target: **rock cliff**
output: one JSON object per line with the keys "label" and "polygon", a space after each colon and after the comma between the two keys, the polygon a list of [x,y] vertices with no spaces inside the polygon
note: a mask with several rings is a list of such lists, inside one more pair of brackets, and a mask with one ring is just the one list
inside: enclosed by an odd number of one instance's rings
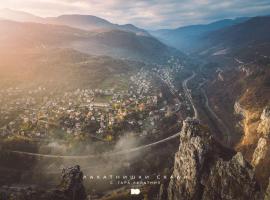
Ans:
{"label": "rock cliff", "polygon": [[257,145],[254,151],[252,159],[252,165],[254,166],[256,175],[261,182],[264,187],[267,187],[269,181],[268,181],[270,174],[270,107],[268,106],[266,107],[265,107],[262,113],[260,118],[260,122],[258,126],[257,131],[261,136],[258,141]]}
{"label": "rock cliff", "polygon": [[215,200],[220,199],[220,200],[245,199],[256,200],[263,199],[263,195],[259,186],[255,178],[253,170],[251,166],[243,157],[242,153],[237,153],[223,146],[212,137],[207,128],[200,124],[200,122],[192,119],[186,119],[184,122],[180,137],[179,151],[175,154],[175,161],[173,173],[173,178],[170,182],[167,191],[167,199],[172,200],[196,200],[202,199],[207,200],[211,199]]}
{"label": "rock cliff", "polygon": [[261,120],[259,125],[257,129],[258,132],[262,133],[265,137],[269,137],[270,133],[270,106],[266,106],[263,111],[260,118]]}
{"label": "rock cliff", "polygon": [[234,108],[236,113],[242,115],[241,125],[242,123],[243,137],[239,143],[236,147],[237,151],[242,152],[245,158],[251,163],[254,168],[256,177],[262,186],[265,191],[268,184],[268,180],[270,175],[269,165],[270,167],[270,107],[266,106],[261,109],[245,109],[236,101]]}

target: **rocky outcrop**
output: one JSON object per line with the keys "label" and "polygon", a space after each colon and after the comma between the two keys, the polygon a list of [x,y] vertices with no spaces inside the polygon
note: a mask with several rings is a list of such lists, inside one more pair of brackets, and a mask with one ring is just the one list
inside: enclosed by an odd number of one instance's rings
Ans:
{"label": "rocky outcrop", "polygon": [[270,135],[270,106],[266,106],[268,107],[265,107],[262,113],[260,118],[261,120],[259,125],[257,129],[258,132],[263,134],[263,136],[268,138]]}
{"label": "rocky outcrop", "polygon": [[248,199],[253,200],[263,199],[261,191],[256,181],[252,167],[243,157],[241,153],[234,154],[235,152],[223,146],[212,137],[207,128],[201,125],[198,120],[188,119],[184,121],[180,137],[179,151],[175,154],[175,161],[173,175],[174,178],[170,181],[167,192],[169,200],[193,200],[206,199],[204,200],[215,199],[229,200],[236,199]]}
{"label": "rocky outcrop", "polygon": [[252,160],[252,158],[256,147],[260,137],[260,135],[257,130],[260,122],[261,111],[258,109],[248,109],[243,106],[237,101],[236,101],[234,105],[235,114],[237,114],[242,117],[238,120],[237,126],[239,130],[243,134],[241,139],[237,145],[235,146],[236,150],[242,152],[246,160],[247,159],[250,163]]}
{"label": "rocky outcrop", "polygon": [[270,147],[270,143],[269,139],[263,137],[262,136],[259,140],[256,148],[253,155],[252,164],[255,168],[257,166],[262,162],[263,162],[267,155],[269,155]]}
{"label": "rocky outcrop", "polygon": [[240,65],[238,69],[239,69],[239,71],[243,72],[245,75],[247,77],[253,74],[254,72],[249,68],[247,67],[249,66],[244,65]]}
{"label": "rocky outcrop", "polygon": [[261,136],[254,151],[252,159],[252,165],[254,166],[256,175],[261,182],[265,189],[267,187],[268,181],[270,174],[270,169],[269,171],[270,163],[270,107],[268,106],[266,107],[265,107],[262,113],[260,118],[260,122],[258,126],[257,131]]}
{"label": "rocky outcrop", "polygon": [[216,164],[212,168],[206,183],[205,184],[205,188],[202,200],[203,199],[239,199],[243,199],[257,200],[261,199],[261,195],[258,183],[256,182],[253,170],[250,166],[244,159],[242,153],[237,153],[231,160],[227,161],[221,160],[223,159],[218,160]]}
{"label": "rocky outcrop", "polygon": [[83,174],[80,169],[80,167],[81,166],[77,165],[76,166],[65,169],[63,169],[62,176],[62,181],[60,186],[62,190],[67,195],[65,196],[71,197],[71,200],[85,200],[86,198],[86,193],[83,184]]}
{"label": "rocky outcrop", "polygon": [[180,147],[178,152],[176,153],[175,158],[173,177],[179,177],[178,179],[174,179],[170,182],[168,191],[168,195],[169,199],[180,199],[199,199],[202,195],[202,186],[200,182],[206,162],[207,156],[211,150],[211,138],[208,132],[202,131],[198,121],[189,119],[184,122],[182,130],[180,136]]}
{"label": "rocky outcrop", "polygon": [[237,101],[234,106],[235,113],[242,115],[241,124],[243,132],[243,136],[240,143],[236,147],[237,150],[242,152],[247,160],[251,163],[254,168],[255,174],[258,180],[264,189],[266,189],[268,183],[268,179],[270,175],[270,169],[269,171],[270,161],[270,107],[268,106],[261,110],[252,110],[244,109]]}
{"label": "rocky outcrop", "polygon": [[35,186],[4,186],[0,188],[0,200],[11,200],[9,199],[16,200],[86,200],[86,195],[85,190],[83,184],[83,175],[81,171],[79,166],[75,166],[70,168],[64,169],[62,175],[62,181],[58,189],[45,189]]}
{"label": "rocky outcrop", "polygon": [[242,107],[238,101],[236,101],[234,105],[234,109],[235,113],[236,114],[240,115],[244,118],[246,114],[246,110],[243,108]]}

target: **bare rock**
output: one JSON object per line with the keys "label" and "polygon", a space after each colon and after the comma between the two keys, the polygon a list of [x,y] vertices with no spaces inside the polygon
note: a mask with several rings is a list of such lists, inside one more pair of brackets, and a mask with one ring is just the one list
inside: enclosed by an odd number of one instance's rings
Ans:
{"label": "bare rock", "polygon": [[61,190],[63,190],[65,194],[73,200],[85,200],[86,198],[86,194],[85,189],[83,185],[83,174],[80,169],[80,167],[81,166],[77,165],[76,166],[64,169],[63,170],[62,175]]}
{"label": "bare rock", "polygon": [[237,114],[243,117],[244,119],[246,115],[246,110],[242,107],[238,101],[236,101],[234,105],[234,110],[236,115]]}
{"label": "bare rock", "polygon": [[270,169],[269,171],[270,163],[270,107],[266,106],[263,111],[260,118],[260,122],[257,128],[257,132],[261,134],[261,136],[259,140],[252,156],[252,162],[251,162],[255,169],[255,173],[258,179],[261,183],[263,187],[263,189],[266,189],[268,185],[268,182],[270,174]]}
{"label": "bare rock", "polygon": [[257,129],[258,132],[263,134],[265,138],[266,137],[269,138],[270,136],[270,106],[266,106],[268,107],[265,107],[262,113],[260,118],[261,120],[261,121]]}
{"label": "bare rock", "polygon": [[212,137],[208,129],[200,124],[198,120],[188,119],[183,122],[183,127],[181,132],[179,150],[176,154],[173,175],[174,179],[171,179],[168,188],[168,200],[190,200],[213,199],[228,200],[237,199],[241,200],[248,199],[262,199],[262,194],[255,178],[253,170],[250,164],[246,161],[241,153],[234,154],[235,152],[223,146]]}
{"label": "bare rock", "polygon": [[251,167],[244,159],[242,153],[237,153],[231,160],[225,161],[221,159],[216,162],[215,166],[212,167],[210,172],[209,177],[204,187],[203,199],[207,200],[210,199],[220,199],[237,200],[235,199],[243,200],[247,199],[252,200],[256,200],[261,199],[260,189],[255,179],[253,171]]}
{"label": "bare rock", "polygon": [[257,146],[253,154],[252,165],[255,167],[262,162],[263,162],[267,155],[269,156],[270,154],[270,140],[266,138],[262,137],[261,137],[258,142]]}
{"label": "bare rock", "polygon": [[202,131],[198,121],[189,119],[184,121],[182,130],[180,136],[180,141],[179,150],[175,156],[175,162],[174,166],[173,177],[180,177],[177,179],[172,179],[169,185],[168,194],[169,199],[197,199],[201,196],[200,191],[202,186],[200,183],[201,176],[206,156],[205,156],[210,150],[209,141],[210,137],[208,132]]}

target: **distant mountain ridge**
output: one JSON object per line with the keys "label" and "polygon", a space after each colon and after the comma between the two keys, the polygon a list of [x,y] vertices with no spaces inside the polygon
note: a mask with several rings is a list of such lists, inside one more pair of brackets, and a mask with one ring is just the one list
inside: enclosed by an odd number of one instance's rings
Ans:
{"label": "distant mountain ridge", "polygon": [[15,10],[7,9],[4,9],[0,10],[0,18],[14,21],[23,22],[24,22],[46,23],[60,25],[64,25],[68,26],[85,30],[93,31],[94,30],[103,30],[101,29],[110,30],[119,30],[136,33],[138,35],[150,36],[150,34],[146,31],[131,24],[126,24],[122,25],[114,24],[104,19],[91,15],[83,15],[75,14],[67,15],[63,15],[56,17],[50,17],[44,18],[33,15],[29,13]]}
{"label": "distant mountain ridge", "polygon": [[196,45],[199,40],[207,33],[209,33],[213,31],[231,26],[237,24],[247,21],[250,18],[246,17],[240,17],[242,18],[230,19],[226,19],[214,22],[209,24],[199,25],[194,25],[182,27],[175,29],[163,29],[155,31],[151,31],[150,33],[165,43],[187,53],[194,51],[194,46],[196,49]]}
{"label": "distant mountain ridge", "polygon": [[42,23],[18,22],[3,20],[0,23],[1,28],[0,31],[1,38],[0,39],[0,50],[11,49],[40,49],[44,48],[48,49],[53,48],[70,48],[91,55],[105,55],[117,58],[143,61],[147,62],[156,63],[164,62],[172,56],[184,56],[181,52],[175,49],[169,47],[155,38],[136,34],[132,32],[117,30],[110,30],[98,32],[93,32],[61,25],[43,24]]}
{"label": "distant mountain ridge", "polygon": [[131,24],[127,24],[123,25],[114,24],[104,19],[95,16],[89,15],[62,15],[58,17],[48,18],[46,18],[46,21],[53,24],[65,25],[86,30],[97,30],[101,29],[110,30],[120,30],[124,31],[133,32],[137,34],[138,35],[150,36],[150,34],[146,31],[135,26]]}
{"label": "distant mountain ridge", "polygon": [[226,44],[235,46],[242,45],[249,43],[251,44],[255,42],[264,42],[269,41],[270,37],[269,33],[270,31],[270,16],[265,16],[261,17],[255,17],[248,20],[243,23],[234,25],[234,26],[229,27],[218,30],[211,33],[207,36],[207,38],[211,38],[212,41],[213,39],[213,43],[221,43],[223,40],[223,43],[228,43]]}
{"label": "distant mountain ridge", "polygon": [[36,16],[26,12],[21,11],[17,11],[6,8],[0,10],[0,19],[13,20],[13,21],[24,22],[36,22],[41,23],[39,22],[44,22],[44,19],[40,17]]}
{"label": "distant mountain ridge", "polygon": [[[242,23],[214,31],[207,34],[202,37],[200,43],[197,47],[196,52],[201,54],[210,55],[214,55],[218,52],[223,51],[221,50],[226,50],[226,54],[231,54],[231,55],[235,54],[244,56],[250,59],[256,54],[260,55],[261,54],[269,56],[270,54],[270,46],[269,48],[270,40],[270,16],[264,16],[260,17],[255,17],[248,20]],[[243,55],[247,54],[248,56]]]}

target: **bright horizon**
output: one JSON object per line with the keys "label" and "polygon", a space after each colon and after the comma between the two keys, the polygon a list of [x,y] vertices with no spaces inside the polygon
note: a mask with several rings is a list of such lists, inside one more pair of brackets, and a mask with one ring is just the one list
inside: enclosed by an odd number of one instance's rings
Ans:
{"label": "bright horizon", "polygon": [[224,2],[221,2],[217,0],[186,0],[182,1],[176,0],[140,0],[136,1],[122,0],[109,0],[105,1],[91,0],[42,0],[38,2],[34,0],[8,0],[0,3],[0,9],[6,8],[31,13],[31,14],[43,17],[52,17],[67,14],[78,14],[93,15],[107,20],[113,23],[122,24],[130,23],[142,28],[147,29],[174,28],[188,25],[209,23],[222,19],[242,17],[246,17],[270,14],[270,0],[258,0],[254,1],[250,0],[232,0]]}

